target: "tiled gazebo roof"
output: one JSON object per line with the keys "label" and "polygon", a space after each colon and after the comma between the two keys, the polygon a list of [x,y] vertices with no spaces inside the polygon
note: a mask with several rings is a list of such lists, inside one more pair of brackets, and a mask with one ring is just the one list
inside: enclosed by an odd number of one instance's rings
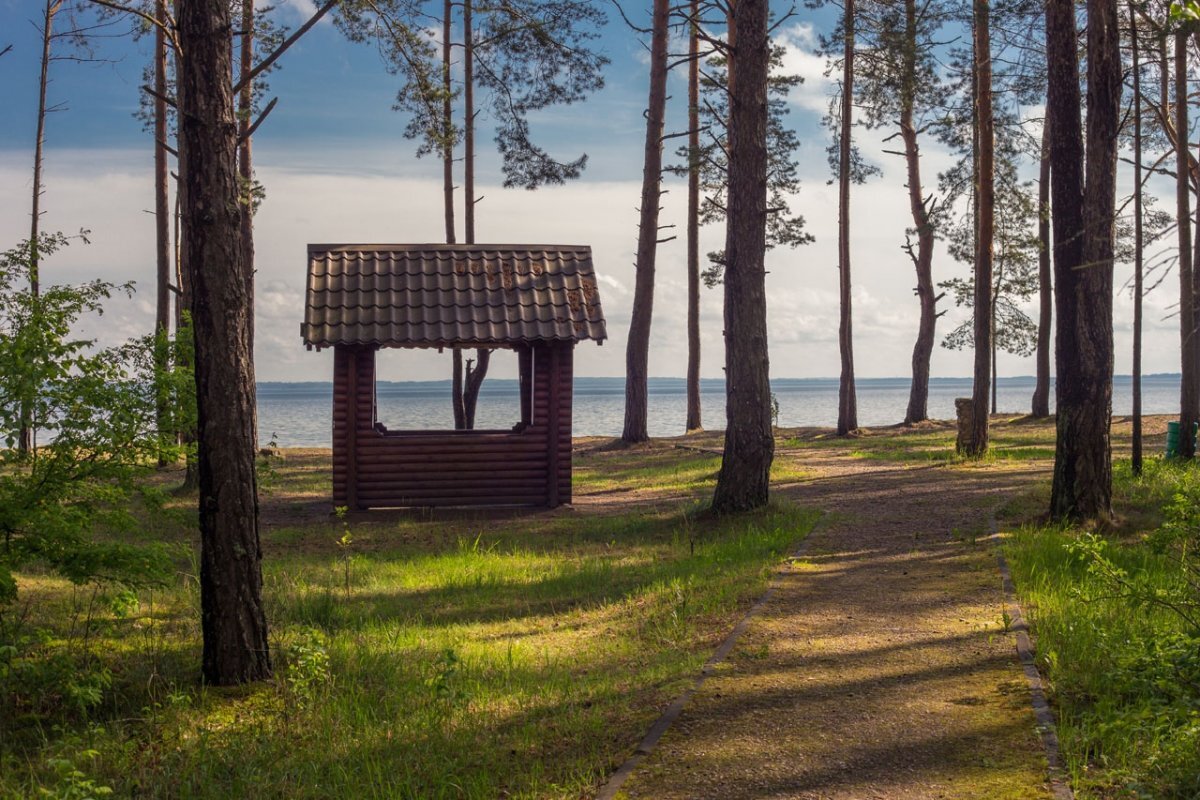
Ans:
{"label": "tiled gazebo roof", "polygon": [[589,247],[550,245],[343,245],[309,244],[305,320],[300,328],[305,344],[318,348],[347,344],[413,347],[465,346],[546,341],[604,340],[607,334]]}

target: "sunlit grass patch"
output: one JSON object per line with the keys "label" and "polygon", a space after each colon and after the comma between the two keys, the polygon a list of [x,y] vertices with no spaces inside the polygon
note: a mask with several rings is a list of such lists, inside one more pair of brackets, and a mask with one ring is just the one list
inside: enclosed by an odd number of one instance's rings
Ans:
{"label": "sunlit grass patch", "polygon": [[[6,692],[0,740],[0,796],[76,791],[85,783],[112,787],[118,796],[179,797],[424,797],[575,796],[589,793],[628,752],[654,715],[690,680],[737,616],[760,594],[771,572],[814,523],[814,514],[783,505],[737,518],[711,518],[689,499],[666,507],[612,514],[540,513],[510,517],[365,514],[350,519],[352,540],[341,545],[342,522],[326,515],[286,521],[286,497],[318,490],[328,461],[285,458],[277,466],[265,511],[287,522],[264,526],[264,591],[276,668],[273,682],[228,691],[199,686],[199,603],[194,558],[181,558],[173,585],[130,599],[102,590],[94,596],[38,575],[23,576],[23,591],[38,601],[27,618],[19,655],[5,663],[23,671],[20,687],[0,663],[0,691]],[[719,458],[671,450],[661,459],[623,453],[614,470],[597,470],[591,490],[609,480],[614,488],[701,485],[715,474]],[[58,693],[30,694],[55,678],[40,667],[56,659],[60,670],[74,670],[82,703]],[[182,525],[168,534],[182,544],[193,535]]]}
{"label": "sunlit grass patch", "polygon": [[672,449],[665,449],[648,453],[635,451],[631,453],[612,452],[588,455],[576,459],[574,466],[574,484],[577,490],[598,492],[620,488],[644,488],[662,492],[694,490],[713,484],[721,463],[720,455]]}
{"label": "sunlit grass patch", "polygon": [[1195,498],[1200,496],[1200,469],[1151,459],[1142,478],[1132,476],[1128,462],[1116,463],[1115,503],[1126,524],[1103,539],[1060,527],[1032,526],[1019,529],[1005,545],[1018,590],[1036,636],[1038,657],[1057,711],[1064,756],[1079,798],[1139,797],[1186,798],[1200,797],[1200,630],[1168,606],[1172,605],[1194,614],[1200,607],[1194,578],[1181,569],[1180,550],[1160,536],[1165,509],[1185,498],[1174,514],[1194,515]]}

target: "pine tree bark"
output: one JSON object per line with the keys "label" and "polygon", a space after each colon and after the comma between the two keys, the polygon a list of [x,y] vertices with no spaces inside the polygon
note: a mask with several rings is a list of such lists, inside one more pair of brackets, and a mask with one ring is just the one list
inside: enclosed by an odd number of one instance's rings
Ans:
{"label": "pine tree bark", "polygon": [[1122,79],[1116,0],[1087,0],[1087,60],[1088,114],[1085,151],[1081,129],[1074,8],[1070,0],[1047,0],[1047,46],[1053,131],[1051,172],[1055,259],[1057,331],[1056,354],[1057,441],[1050,507],[1051,517],[1078,521],[1111,518],[1111,459],[1110,430],[1113,358],[1112,305],[1113,253],[1117,151]]}
{"label": "pine tree bark", "polygon": [[463,389],[463,409],[465,429],[471,430],[475,429],[475,419],[478,397],[490,363],[491,350],[480,348],[476,350],[477,360],[473,365],[471,360],[467,360],[465,385]]}
{"label": "pine tree bark", "polygon": [[938,300],[932,276],[932,259],[935,240],[933,227],[924,197],[920,171],[920,151],[914,119],[915,94],[917,88],[916,59],[917,15],[916,0],[905,0],[905,21],[906,29],[900,104],[900,131],[905,153],[910,209],[917,237],[916,249],[913,258],[917,280],[916,292],[920,306],[918,333],[912,356],[912,383],[904,423],[910,424],[928,419],[928,400],[931,358],[936,339],[937,304]]}
{"label": "pine tree bark", "polygon": [[[170,288],[171,278],[170,201],[170,179],[166,148],[167,130],[167,54],[164,28],[167,18],[165,0],[156,0],[155,17],[158,23],[154,32],[154,79],[156,95],[154,102],[154,138],[156,281],[156,310],[154,354],[156,372],[163,377],[170,368],[168,336],[170,331],[171,305]],[[160,440],[165,443],[170,432],[166,430],[168,411],[168,393],[160,386],[156,398],[156,426]],[[160,454],[159,465],[165,465],[165,460]]]}
{"label": "pine tree bark", "polygon": [[841,363],[837,435],[845,435],[858,428],[853,355],[850,238],[851,132],[852,125],[855,34],[855,0],[845,0],[843,21],[844,33],[842,95],[839,137],[839,294],[840,302],[839,343]]}
{"label": "pine tree bark", "polygon": [[[254,208],[252,159],[250,129],[253,112],[253,81],[247,81],[238,98],[238,164],[241,193],[239,234],[246,268],[247,294],[250,304],[248,319],[250,341],[254,342],[254,263],[255,257],[253,223]],[[254,41],[255,13],[253,0],[243,0],[241,23],[239,76],[247,76],[254,67]],[[253,440],[257,446],[257,409],[255,406],[253,417]]]}
{"label": "pine tree bark", "polygon": [[452,99],[451,48],[452,20],[453,4],[451,0],[444,0],[442,36],[442,112],[443,116],[442,125],[443,197],[445,232],[445,239],[448,244],[456,243],[454,204],[453,197],[453,171],[454,137]]}
{"label": "pine tree bark", "polygon": [[[40,295],[40,258],[39,245],[41,209],[40,201],[43,190],[42,176],[44,156],[45,125],[47,113],[46,101],[54,19],[62,4],[62,0],[46,0],[43,10],[38,110],[36,124],[29,247],[29,267],[30,293],[36,300]],[[31,402],[22,399],[20,414],[21,423],[18,434],[18,452],[23,456],[32,453],[36,446],[36,436]]]}
{"label": "pine tree bark", "polygon": [[1133,157],[1134,161],[1134,299],[1132,377],[1132,444],[1131,466],[1134,475],[1141,475],[1143,466],[1142,382],[1142,344],[1144,273],[1143,255],[1142,150],[1142,118],[1140,73],[1141,69],[1136,12],[1132,0],[1128,7],[1132,64],[1132,86],[1134,105]]}
{"label": "pine tree bark", "polygon": [[221,685],[264,679],[272,674],[263,604],[254,435],[255,391],[251,313],[252,273],[240,241],[237,123],[230,76],[232,63],[230,8],[227,0],[186,0],[179,3],[178,34],[182,54],[180,127],[186,155],[184,207],[186,264],[191,276],[191,305],[196,345],[195,368],[198,410],[199,517],[201,542],[200,578],[203,643],[202,671],[205,682]]}
{"label": "pine tree bark", "polygon": [[769,63],[768,0],[740,0],[732,8],[730,19],[728,178],[724,322],[726,359],[727,422],[722,461],[712,507],[718,513],[745,511],[766,505],[769,494],[769,475],[774,453],[766,314],[765,265],[767,206],[767,80]]}
{"label": "pine tree bark", "polygon": [[1050,349],[1053,324],[1053,303],[1050,220],[1050,112],[1047,105],[1043,126],[1039,165],[1038,226],[1039,248],[1039,315],[1036,352],[1036,382],[1031,404],[1031,415],[1035,417],[1049,417],[1050,367]]}
{"label": "pine tree bark", "polygon": [[1200,383],[1197,366],[1198,345],[1196,331],[1196,312],[1194,279],[1195,261],[1191,238],[1190,183],[1191,172],[1187,142],[1188,111],[1187,34],[1177,33],[1175,40],[1175,98],[1177,225],[1179,246],[1178,271],[1180,286],[1179,308],[1181,352],[1180,432],[1177,454],[1182,458],[1193,458],[1195,454],[1194,440],[1190,434],[1200,417]]}
{"label": "pine tree bark", "polygon": [[644,166],[636,263],[635,288],[626,356],[626,401],[622,441],[629,444],[648,440],[648,399],[647,394],[648,364],[661,193],[663,133],[666,93],[668,35],[670,4],[665,0],[654,0],[650,68],[650,84],[644,152]]}
{"label": "pine tree bark", "polygon": [[966,455],[975,458],[982,457],[988,451],[989,429],[989,400],[992,360],[992,273],[994,218],[994,125],[991,88],[992,74],[990,51],[990,0],[974,0],[975,119],[978,136],[978,155],[975,190],[978,206],[976,237],[974,296],[974,364],[971,436],[968,441]]}
{"label": "pine tree bark", "polygon": [[[184,334],[192,338],[191,356],[181,354],[179,367],[195,371],[194,327],[189,321],[185,327],[184,309],[191,318],[192,300],[192,278],[188,263],[187,245],[189,222],[185,212],[187,187],[185,177],[187,173],[187,152],[182,127],[177,125],[176,142],[178,178],[176,182],[176,204],[179,210],[176,237],[177,279],[180,291],[177,301],[177,330],[184,330]],[[194,425],[180,431],[180,441],[185,446],[186,460],[184,479],[177,491],[182,494],[194,492],[199,489],[198,459],[195,450],[198,434]],[[180,54],[177,49],[174,53],[176,78],[175,97],[178,108],[184,108],[184,95],[186,90],[181,79],[183,66]],[[190,0],[173,0],[175,19],[180,19],[181,5]]]}
{"label": "pine tree bark", "polygon": [[[464,232],[466,244],[475,244],[475,132],[474,75],[473,0],[462,0],[464,60],[463,94],[464,98]],[[473,369],[469,360],[462,395],[463,418],[466,429],[473,429],[480,390],[487,373],[490,362],[491,350],[478,348]]]}
{"label": "pine tree bark", "polygon": [[463,401],[463,363],[462,352],[460,348],[454,347],[452,351],[452,404],[455,430],[466,430],[466,416]]}
{"label": "pine tree bark", "polygon": [[700,205],[699,86],[699,0],[690,0],[688,96],[688,151],[689,155],[687,229],[687,331],[688,343],[686,419],[685,432],[702,431],[700,385],[700,328],[699,324],[700,296],[699,209]]}

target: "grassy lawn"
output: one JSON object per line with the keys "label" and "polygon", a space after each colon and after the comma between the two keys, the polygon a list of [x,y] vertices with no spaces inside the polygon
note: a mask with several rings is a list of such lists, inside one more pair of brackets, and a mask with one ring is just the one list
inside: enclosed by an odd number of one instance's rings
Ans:
{"label": "grassy lawn", "polygon": [[709,494],[719,461],[714,455],[648,451],[582,456],[578,460],[576,495],[615,498],[555,512],[498,515],[372,512],[340,522],[327,514],[328,456],[309,450],[274,462],[263,496],[264,582],[276,669],[275,681],[231,691],[200,686],[199,603],[192,535],[185,519],[158,523],[141,534],[177,549],[179,573],[171,585],[139,594],[83,589],[43,574],[22,574],[20,605],[4,616],[1,640],[18,644],[0,655],[0,796],[87,797],[108,786],[119,796],[184,797],[574,797],[592,791],[631,750],[652,719],[692,678],[733,622],[764,589],[769,573],[811,528],[815,513],[784,506],[727,521],[703,517],[694,498]]}
{"label": "grassy lawn", "polygon": [[[1038,657],[1059,717],[1059,732],[1066,764],[1079,798],[1200,798],[1200,629],[1160,603],[1171,601],[1197,620],[1200,602],[1194,571],[1190,576],[1180,568],[1180,543],[1164,540],[1164,518],[1183,519],[1184,541],[1197,542],[1196,510],[1200,505],[1200,470],[1155,458],[1148,461],[1142,478],[1132,476],[1128,461],[1118,461],[1114,486],[1119,526],[1094,539],[1081,531],[1030,524],[1015,531],[1006,546],[1017,588],[1036,634]],[[1172,504],[1177,511],[1163,515]]]}
{"label": "grassy lawn", "polygon": [[[971,463],[960,457],[955,450],[956,432],[952,423],[941,422],[910,429],[893,427],[865,430],[852,439],[839,438],[829,432],[811,436],[792,436],[781,443],[784,448],[796,450],[833,450],[845,452],[856,458],[902,464],[942,464]],[[992,417],[989,452],[983,462],[1011,462],[1054,458],[1053,422],[1009,415],[1001,415]]]}

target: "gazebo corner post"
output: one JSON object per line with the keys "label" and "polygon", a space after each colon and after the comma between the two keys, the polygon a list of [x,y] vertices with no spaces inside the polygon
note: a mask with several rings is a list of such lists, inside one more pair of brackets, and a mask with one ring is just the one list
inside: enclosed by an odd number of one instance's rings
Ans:
{"label": "gazebo corner post", "polygon": [[529,343],[519,345],[516,349],[518,364],[521,416],[520,422],[522,431],[527,430],[533,423],[533,351]]}
{"label": "gazebo corner post", "polygon": [[358,490],[358,455],[357,451],[358,427],[358,364],[359,350],[356,346],[346,348],[347,389],[345,405],[346,432],[346,505],[350,511],[359,511]]}
{"label": "gazebo corner post", "polygon": [[560,505],[558,468],[559,464],[560,414],[561,393],[559,387],[561,375],[560,344],[556,342],[547,343],[549,362],[549,375],[548,414],[546,438],[547,466],[547,506],[554,509]]}
{"label": "gazebo corner post", "polygon": [[[571,454],[573,430],[573,366],[575,341],[567,341],[561,345],[562,353],[560,358],[559,379],[560,383],[559,392],[560,407],[559,430],[559,437],[555,444],[565,443],[567,452],[566,459],[566,483],[565,490],[560,488],[559,495],[560,502],[569,504],[573,501],[572,484],[573,459]],[[558,470],[562,471],[561,456]]]}

